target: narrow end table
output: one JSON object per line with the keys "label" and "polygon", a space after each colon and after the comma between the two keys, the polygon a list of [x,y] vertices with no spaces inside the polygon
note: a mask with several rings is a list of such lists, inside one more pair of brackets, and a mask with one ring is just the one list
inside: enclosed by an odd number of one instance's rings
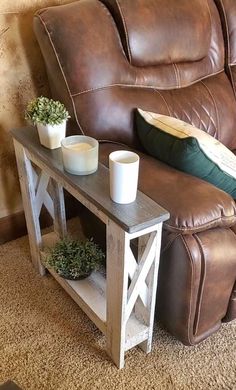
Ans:
{"label": "narrow end table", "polygon": [[[161,239],[162,223],[169,218],[169,213],[144,194],[138,191],[136,202],[126,205],[120,205],[113,202],[109,195],[109,170],[101,164],[94,174],[86,176],[77,176],[67,173],[63,167],[61,149],[49,150],[40,145],[36,129],[32,127],[11,130],[13,137],[24,208],[29,238],[32,262],[36,269],[44,276],[45,270],[41,260],[45,247],[51,246],[57,241],[65,236],[67,232],[63,188],[106,224],[106,279],[100,272],[95,272],[85,280],[71,281],[61,278],[54,270],[48,269],[52,275],[105,335],[107,344],[107,351],[114,363],[121,369],[124,365],[125,351],[137,345],[148,354],[151,350],[158,273]],[[53,219],[54,231],[45,235],[41,234],[39,217],[43,204]],[[131,248],[131,243],[133,239],[138,239],[138,252],[136,257]]]}

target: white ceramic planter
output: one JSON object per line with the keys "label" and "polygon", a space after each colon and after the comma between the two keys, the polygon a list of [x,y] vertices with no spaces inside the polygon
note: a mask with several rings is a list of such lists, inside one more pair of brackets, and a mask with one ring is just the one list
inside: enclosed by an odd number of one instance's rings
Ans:
{"label": "white ceramic planter", "polygon": [[42,145],[50,149],[55,149],[61,147],[61,142],[64,137],[65,139],[66,129],[66,119],[65,121],[58,125],[53,125],[55,126],[49,125],[37,124],[37,126],[40,142]]}

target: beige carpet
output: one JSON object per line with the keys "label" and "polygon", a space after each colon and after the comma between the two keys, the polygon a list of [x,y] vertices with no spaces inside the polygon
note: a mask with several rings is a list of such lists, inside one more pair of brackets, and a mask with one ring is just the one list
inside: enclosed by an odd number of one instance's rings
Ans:
{"label": "beige carpet", "polygon": [[97,389],[112,390],[152,389],[169,390],[221,390],[225,389],[236,390],[236,322],[222,326],[221,330],[197,347],[185,347],[157,326],[154,332],[153,349],[151,354],[146,355],[136,347],[126,354],[125,368],[119,371],[108,358],[105,351],[105,338],[95,327],[81,310],[50,276],[40,277],[31,266],[27,236],[0,247],[0,384],[10,379],[19,385],[24,390],[71,390],[80,389],[93,390]]}

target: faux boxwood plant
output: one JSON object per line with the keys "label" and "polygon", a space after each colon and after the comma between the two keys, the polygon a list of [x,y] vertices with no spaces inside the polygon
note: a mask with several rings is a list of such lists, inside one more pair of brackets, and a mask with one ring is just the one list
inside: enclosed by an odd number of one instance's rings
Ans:
{"label": "faux boxwood plant", "polygon": [[41,96],[29,102],[27,106],[25,114],[25,118],[30,121],[35,125],[38,123],[45,125],[52,125],[52,126],[61,124],[65,120],[67,120],[70,116],[63,103]]}
{"label": "faux boxwood plant", "polygon": [[89,275],[92,271],[97,270],[101,266],[105,256],[103,252],[98,245],[94,243],[92,239],[84,241],[75,240],[68,237],[58,242],[51,250],[46,258],[45,263],[46,267],[52,268],[61,276],[67,279],[80,279],[85,277]]}

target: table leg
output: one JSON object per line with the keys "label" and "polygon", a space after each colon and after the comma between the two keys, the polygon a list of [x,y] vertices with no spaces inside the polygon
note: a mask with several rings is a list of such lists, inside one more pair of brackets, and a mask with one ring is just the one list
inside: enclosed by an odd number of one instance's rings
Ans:
{"label": "table leg", "polygon": [[40,258],[40,250],[42,243],[42,239],[38,213],[36,207],[34,207],[35,201],[35,188],[31,162],[28,158],[23,147],[18,142],[14,140],[14,144],[20,182],[23,204],[24,209],[29,239],[31,254],[32,261],[35,267],[40,273],[41,275],[45,275],[45,269],[41,263]]}
{"label": "table leg", "polygon": [[54,225],[54,230],[60,238],[64,238],[65,237],[67,233],[66,218],[65,208],[64,197],[63,187],[59,184],[53,179],[51,177],[50,182],[50,194],[53,201],[54,209],[54,219],[53,217]]}
{"label": "table leg", "polygon": [[125,311],[127,296],[128,276],[126,264],[126,251],[125,232],[121,229],[113,222],[109,219],[107,226],[107,287],[106,291],[107,303],[107,347],[108,353],[118,368],[123,368],[124,364],[125,344]]}
{"label": "table leg", "polygon": [[[147,291],[148,292],[146,300],[145,322],[148,327],[148,338],[143,342],[138,345],[144,352],[149,353],[151,350],[153,330],[154,318],[155,314],[156,292],[157,288],[158,276],[161,243],[162,227],[162,222],[157,227],[156,233],[155,252],[155,258],[146,279]],[[148,237],[145,235],[139,237],[139,246],[138,261],[140,261],[143,253],[148,241]],[[137,317],[142,316],[143,310],[143,305],[140,299],[136,301],[135,309],[135,313]]]}
{"label": "table leg", "polygon": [[[132,234],[126,233],[113,222],[109,221],[107,225],[107,327],[107,344],[108,352],[112,359],[119,368],[124,367],[124,355],[127,350],[138,344],[147,354],[151,350],[156,294],[162,227],[161,223],[139,232]],[[139,251],[138,259],[136,259],[131,249],[131,240],[139,237],[142,247]]]}

